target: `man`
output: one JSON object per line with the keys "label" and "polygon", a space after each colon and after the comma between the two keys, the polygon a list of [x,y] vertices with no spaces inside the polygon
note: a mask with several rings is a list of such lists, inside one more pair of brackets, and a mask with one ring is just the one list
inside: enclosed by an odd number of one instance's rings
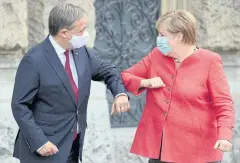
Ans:
{"label": "man", "polygon": [[112,111],[124,112],[129,109],[129,103],[120,75],[115,68],[109,65],[101,60],[93,54],[89,53],[85,45],[88,38],[88,34],[86,30],[87,24],[81,8],[70,4],[62,4],[54,7],[50,13],[49,20],[49,31],[50,35],[42,42],[30,50],[23,58],[18,68],[16,76],[12,100],[12,109],[14,117],[20,129],[17,135],[13,155],[23,163],[77,163],[82,157],[82,149],[85,135],[87,106],[90,92],[91,80],[98,81],[104,81],[107,86],[111,91],[115,98]]}

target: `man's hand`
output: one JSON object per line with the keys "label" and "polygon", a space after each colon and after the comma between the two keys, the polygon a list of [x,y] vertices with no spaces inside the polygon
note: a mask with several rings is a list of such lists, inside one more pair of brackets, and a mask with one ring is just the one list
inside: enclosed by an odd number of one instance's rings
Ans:
{"label": "man's hand", "polygon": [[232,144],[227,140],[218,140],[215,145],[214,148],[217,149],[218,149],[224,152],[228,152],[232,150]]}
{"label": "man's hand", "polygon": [[58,152],[58,148],[53,144],[51,142],[47,142],[41,149],[39,152],[40,155],[43,156],[48,156],[56,154]]}
{"label": "man's hand", "polygon": [[140,86],[140,88],[156,88],[165,87],[165,85],[160,77],[156,77],[149,79],[145,79],[141,81]]}
{"label": "man's hand", "polygon": [[129,97],[125,95],[121,95],[117,97],[116,97],[114,101],[112,106],[111,115],[113,115],[113,114],[116,110],[119,114],[119,116],[121,112],[125,112],[129,110],[130,108],[130,104],[128,98]]}

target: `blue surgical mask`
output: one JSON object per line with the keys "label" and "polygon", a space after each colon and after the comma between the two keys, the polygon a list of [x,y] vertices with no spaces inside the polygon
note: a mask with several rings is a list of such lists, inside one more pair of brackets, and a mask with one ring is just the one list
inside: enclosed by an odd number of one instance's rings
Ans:
{"label": "blue surgical mask", "polygon": [[168,38],[164,36],[158,36],[157,39],[156,44],[158,48],[162,53],[163,54],[166,56],[172,51],[172,49],[169,45],[168,42]]}

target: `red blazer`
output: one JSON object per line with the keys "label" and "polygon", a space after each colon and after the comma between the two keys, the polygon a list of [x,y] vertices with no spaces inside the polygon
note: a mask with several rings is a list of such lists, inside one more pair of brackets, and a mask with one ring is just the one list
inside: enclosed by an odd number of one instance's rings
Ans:
{"label": "red blazer", "polygon": [[160,76],[167,87],[155,89],[147,89],[146,102],[145,108],[138,126],[131,150],[130,152],[151,158],[159,158],[160,150],[162,144],[161,159],[162,161],[178,163],[204,163],[222,160],[223,153],[213,148],[218,139],[223,139],[232,140],[232,129],[234,125],[234,108],[229,86],[223,68],[222,62],[219,55],[210,51],[202,49],[197,50],[190,56],[182,62],[178,69],[175,68],[174,60],[161,54],[161,53],[156,47],[152,52],[132,67],[122,72],[122,76],[124,84],[128,91],[136,95],[140,94],[144,90],[139,90],[140,80],[147,79]]}

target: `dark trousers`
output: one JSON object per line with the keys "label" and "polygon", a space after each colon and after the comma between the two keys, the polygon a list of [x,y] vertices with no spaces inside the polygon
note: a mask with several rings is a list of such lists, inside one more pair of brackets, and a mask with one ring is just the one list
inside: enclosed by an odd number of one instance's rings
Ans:
{"label": "dark trousers", "polygon": [[[80,142],[79,144],[80,140],[79,142],[80,137],[79,134],[78,134],[72,145],[72,146],[68,159],[67,163],[78,163],[79,161],[79,154]],[[80,159],[82,162],[81,158]]]}
{"label": "dark trousers", "polygon": [[[168,162],[163,162],[159,160],[161,159],[149,159],[149,162],[147,163],[166,163]],[[217,161],[215,162],[210,162],[213,163],[221,163],[221,161]]]}

